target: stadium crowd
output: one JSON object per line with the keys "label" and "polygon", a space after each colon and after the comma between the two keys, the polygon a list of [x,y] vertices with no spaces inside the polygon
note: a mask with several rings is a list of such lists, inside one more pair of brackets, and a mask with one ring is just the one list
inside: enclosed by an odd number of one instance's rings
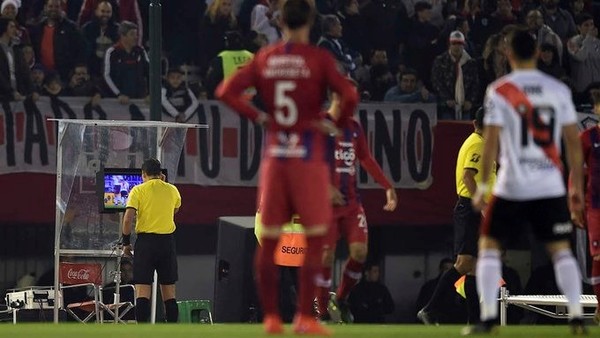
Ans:
{"label": "stadium crowd", "polygon": [[[333,53],[342,70],[358,82],[362,102],[437,103],[439,117],[445,119],[468,119],[481,104],[487,84],[510,71],[504,52],[504,35],[512,24],[525,24],[540,46],[539,69],[560,79],[572,87],[574,100],[582,112],[591,107],[590,91],[600,83],[600,42],[595,24],[600,13],[600,1],[582,0],[571,1],[561,0],[315,0],[319,13],[311,34],[311,41]],[[3,0],[1,5],[0,44],[0,100],[21,100],[28,96],[90,96],[93,104],[103,97],[115,97],[124,105],[131,99],[147,98],[148,92],[148,20],[149,0]],[[283,0],[224,0],[202,1],[170,0],[162,2],[163,34],[163,111],[177,121],[185,121],[199,100],[212,99],[217,84],[234,69],[239,60],[247,60],[257,49],[281,39],[278,17]]]}

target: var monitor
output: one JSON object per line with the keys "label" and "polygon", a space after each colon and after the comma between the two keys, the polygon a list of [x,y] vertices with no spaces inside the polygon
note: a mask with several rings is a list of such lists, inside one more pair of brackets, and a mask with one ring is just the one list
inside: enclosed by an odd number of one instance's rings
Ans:
{"label": "var monitor", "polygon": [[[104,168],[98,172],[96,181],[100,200],[100,212],[118,212],[125,211],[130,192],[135,186],[143,183],[141,168]],[[167,177],[167,170],[162,168],[162,173]]]}

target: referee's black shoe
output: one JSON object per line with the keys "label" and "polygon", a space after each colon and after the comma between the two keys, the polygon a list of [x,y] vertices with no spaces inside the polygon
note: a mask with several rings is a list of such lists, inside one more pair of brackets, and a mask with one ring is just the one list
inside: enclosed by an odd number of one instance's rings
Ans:
{"label": "referee's black shoe", "polygon": [[578,318],[573,318],[569,320],[569,325],[571,329],[572,334],[576,336],[583,336],[588,335],[588,331],[584,323],[584,322],[583,318],[577,317]]}
{"label": "referee's black shoe", "polygon": [[423,324],[428,325],[439,325],[435,312],[425,309],[427,308],[423,308],[417,313],[417,317]]}
{"label": "referee's black shoe", "polygon": [[491,335],[497,334],[498,330],[495,320],[488,320],[474,325],[465,327],[461,331],[461,335],[464,336]]}

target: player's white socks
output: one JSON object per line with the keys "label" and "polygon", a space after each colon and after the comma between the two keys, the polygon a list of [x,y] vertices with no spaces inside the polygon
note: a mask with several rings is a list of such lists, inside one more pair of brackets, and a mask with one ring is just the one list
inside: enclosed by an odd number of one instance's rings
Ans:
{"label": "player's white socks", "polygon": [[582,292],[581,277],[577,263],[570,249],[563,249],[554,254],[552,258],[553,262],[557,285],[559,289],[565,296],[568,302],[569,318],[582,317],[583,311],[580,301],[580,296]]}
{"label": "player's white socks", "polygon": [[498,317],[497,297],[498,297],[499,282],[501,278],[501,270],[500,251],[495,249],[487,249],[483,250],[480,250],[476,270],[476,274],[477,288],[482,302],[480,310],[480,317],[482,322],[495,319]]}

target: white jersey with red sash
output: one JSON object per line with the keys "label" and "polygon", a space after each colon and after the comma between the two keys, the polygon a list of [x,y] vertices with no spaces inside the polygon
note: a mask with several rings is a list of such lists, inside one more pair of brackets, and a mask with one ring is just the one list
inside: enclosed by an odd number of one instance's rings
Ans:
{"label": "white jersey with red sash", "polygon": [[560,157],[560,145],[563,126],[577,123],[577,117],[569,88],[561,82],[537,70],[518,70],[497,80],[488,87],[485,100],[485,110],[484,125],[502,127],[500,134],[500,166],[493,192],[495,196],[510,200],[528,200],[558,197],[566,194]]}

